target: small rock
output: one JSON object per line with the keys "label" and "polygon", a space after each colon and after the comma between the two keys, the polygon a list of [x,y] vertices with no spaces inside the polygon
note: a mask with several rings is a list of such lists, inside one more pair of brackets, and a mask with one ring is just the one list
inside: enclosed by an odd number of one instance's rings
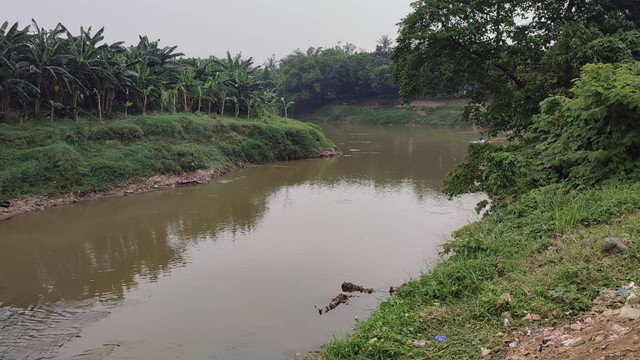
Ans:
{"label": "small rock", "polygon": [[481,353],[483,357],[486,356],[490,355],[491,354],[491,350],[487,349],[488,348],[481,347]]}
{"label": "small rock", "polygon": [[635,320],[640,319],[640,310],[628,305],[623,307],[620,311],[620,317],[627,319]]}
{"label": "small rock", "polygon": [[512,348],[516,348],[518,344],[518,343],[514,341],[514,342],[509,343],[509,347]]}
{"label": "small rock", "polygon": [[426,341],[424,340],[417,340],[413,341],[413,346],[417,348],[424,347],[426,345]]}
{"label": "small rock", "polygon": [[373,338],[367,343],[371,344],[375,343],[378,339],[377,338]]}
{"label": "small rock", "polygon": [[603,253],[608,255],[620,253],[625,251],[629,248],[619,239],[615,238],[607,238],[604,242],[602,250]]}

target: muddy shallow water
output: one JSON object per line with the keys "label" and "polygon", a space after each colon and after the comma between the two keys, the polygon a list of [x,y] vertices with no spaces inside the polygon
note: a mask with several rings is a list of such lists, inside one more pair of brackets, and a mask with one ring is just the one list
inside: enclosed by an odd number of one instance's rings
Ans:
{"label": "muddy shallow water", "polygon": [[[451,231],[477,219],[474,208],[482,195],[470,195],[451,201],[437,191],[448,170],[461,161],[468,143],[478,137],[476,133],[444,128],[403,128],[325,125],[325,132],[344,151],[344,157],[273,164],[240,170],[205,185],[106,199],[19,216],[0,224],[0,359],[275,359],[287,359],[320,347],[322,343],[351,329],[355,317],[363,318],[386,296],[387,289],[417,275],[437,259],[438,246],[447,239]],[[376,293],[360,295],[321,317],[313,306],[325,306],[338,294],[343,280],[375,288]]]}

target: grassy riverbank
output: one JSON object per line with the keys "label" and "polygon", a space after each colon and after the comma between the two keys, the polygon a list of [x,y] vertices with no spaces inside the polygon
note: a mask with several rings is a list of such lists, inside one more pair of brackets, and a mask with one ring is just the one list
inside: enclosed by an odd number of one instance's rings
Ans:
{"label": "grassy riverbank", "polygon": [[326,106],[311,114],[305,118],[306,121],[322,123],[327,122],[354,123],[372,125],[450,125],[455,126],[468,125],[463,118],[464,109],[465,105],[461,103],[445,103],[434,106],[425,106],[418,104],[408,107],[380,106],[344,105],[332,105]]}
{"label": "grassy riverbank", "polygon": [[71,192],[81,193],[104,190],[161,174],[173,175],[204,169],[217,169],[222,171],[242,163],[259,163],[315,157],[334,146],[315,125],[279,118],[268,120],[240,120],[200,115],[178,115],[155,114],[135,117],[128,120],[111,120],[101,124],[95,120],[63,121],[50,122],[44,120],[25,123],[24,126],[0,124],[0,141],[2,148],[0,155],[0,199],[8,199],[22,196],[41,195],[54,195]]}
{"label": "grassy riverbank", "polygon": [[[324,347],[323,359],[481,359],[481,348],[505,350],[505,341],[511,341],[511,329],[505,329],[502,313],[509,312],[512,316],[513,329],[540,328],[552,325],[591,309],[593,300],[605,289],[616,289],[629,282],[640,280],[640,261],[637,256],[640,245],[640,182],[566,193],[558,186],[545,187],[531,192],[513,203],[501,207],[483,219],[456,232],[444,249],[451,250],[451,256],[382,304],[369,319],[356,325],[353,333]],[[631,248],[625,253],[607,257],[601,253],[603,239],[610,236],[618,237]],[[521,320],[528,312],[540,315],[543,321],[534,324]],[[436,335],[446,335],[448,340],[438,343],[433,341]],[[500,303],[502,294],[510,294],[513,301]],[[415,340],[426,340],[424,347],[413,346]]]}

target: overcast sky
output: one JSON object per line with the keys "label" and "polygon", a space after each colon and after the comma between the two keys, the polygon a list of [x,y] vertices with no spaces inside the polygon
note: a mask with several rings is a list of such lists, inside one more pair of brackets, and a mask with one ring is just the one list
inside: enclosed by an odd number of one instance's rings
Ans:
{"label": "overcast sky", "polygon": [[24,0],[8,2],[2,5],[2,20],[18,21],[24,26],[34,17],[42,27],[52,28],[59,22],[76,32],[80,26],[106,27],[106,40],[110,42],[121,40],[129,44],[137,42],[138,34],[146,34],[152,39],[160,39],[162,45],[177,45],[179,50],[189,56],[205,57],[209,55],[222,56],[228,50],[234,53],[242,51],[245,56],[252,56],[261,62],[273,54],[280,58],[299,48],[334,46],[338,41],[354,43],[358,48],[373,50],[379,37],[386,34],[396,37],[396,24],[409,13],[411,0],[176,0]]}

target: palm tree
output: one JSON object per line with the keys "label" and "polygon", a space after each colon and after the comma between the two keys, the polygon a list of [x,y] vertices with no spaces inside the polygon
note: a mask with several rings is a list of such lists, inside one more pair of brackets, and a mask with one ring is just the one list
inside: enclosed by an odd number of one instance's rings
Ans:
{"label": "palm tree", "polygon": [[390,53],[392,49],[393,43],[394,42],[389,35],[384,35],[378,40],[378,44],[380,51],[387,53]]}

